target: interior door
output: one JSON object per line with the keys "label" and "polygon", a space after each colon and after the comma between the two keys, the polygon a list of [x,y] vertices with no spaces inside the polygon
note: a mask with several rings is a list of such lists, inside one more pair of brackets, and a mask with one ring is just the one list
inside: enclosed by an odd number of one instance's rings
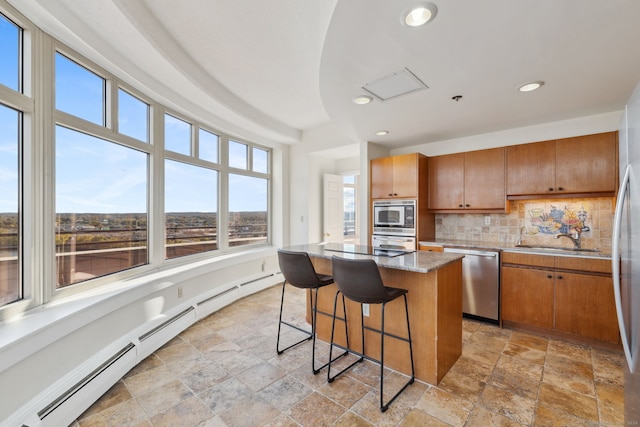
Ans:
{"label": "interior door", "polygon": [[323,241],[343,243],[344,233],[343,227],[344,223],[343,179],[341,175],[324,174],[323,207]]}

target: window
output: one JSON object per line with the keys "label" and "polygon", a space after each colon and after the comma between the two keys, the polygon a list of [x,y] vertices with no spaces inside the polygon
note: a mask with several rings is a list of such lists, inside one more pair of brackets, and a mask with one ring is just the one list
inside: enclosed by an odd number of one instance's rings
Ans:
{"label": "window", "polygon": [[246,170],[248,163],[247,156],[248,158],[248,146],[245,144],[231,140],[229,140],[229,166],[233,168],[241,169]]}
{"label": "window", "polygon": [[213,163],[218,163],[219,143],[219,136],[213,133],[200,128],[199,131],[199,158]]}
{"label": "window", "polygon": [[191,124],[188,123],[169,114],[165,114],[165,149],[171,151],[186,155],[191,155]]}
{"label": "window", "polygon": [[229,174],[229,186],[228,239],[230,247],[268,242],[268,179],[235,174]]}
{"label": "window", "polygon": [[101,126],[105,126],[106,96],[106,83],[104,79],[82,66],[59,53],[55,54],[55,105],[57,109],[91,122]]}
{"label": "window", "polygon": [[343,178],[343,195],[344,217],[344,230],[345,242],[355,241],[357,234],[356,212],[357,200],[356,194],[357,176],[353,175],[345,175]]}
{"label": "window", "polygon": [[149,142],[149,105],[125,91],[119,88],[118,93],[118,127],[119,133],[132,137],[144,142]]}
{"label": "window", "polygon": [[55,194],[56,212],[56,252],[57,286],[62,287],[147,263],[147,189],[148,185],[147,154],[98,138],[57,125],[55,146],[56,164]]}
{"label": "window", "polygon": [[20,113],[0,104],[0,191],[2,195],[0,199],[0,306],[22,299],[22,288],[19,278],[20,242],[19,179]]}
{"label": "window", "polygon": [[255,172],[264,173],[268,173],[268,151],[255,147],[253,149],[253,157],[252,170]]}
{"label": "window", "polygon": [[0,83],[15,91],[20,91],[21,85],[20,63],[21,51],[20,43],[22,30],[12,22],[0,14],[0,58],[3,58],[0,62]]}
{"label": "window", "polygon": [[165,210],[166,244],[166,258],[173,258],[217,249],[218,171],[170,160],[165,160]]}

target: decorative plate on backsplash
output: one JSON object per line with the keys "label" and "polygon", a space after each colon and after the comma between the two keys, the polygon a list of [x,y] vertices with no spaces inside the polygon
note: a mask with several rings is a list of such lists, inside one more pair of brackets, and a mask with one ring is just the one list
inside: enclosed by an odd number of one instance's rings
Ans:
{"label": "decorative plate on backsplash", "polygon": [[564,203],[559,206],[549,203],[537,203],[525,204],[525,208],[529,215],[527,230],[527,234],[536,234],[541,233],[548,234],[569,233],[573,231],[578,227],[582,233],[590,231],[588,222],[591,218],[588,209],[590,207],[583,202],[577,203]]}

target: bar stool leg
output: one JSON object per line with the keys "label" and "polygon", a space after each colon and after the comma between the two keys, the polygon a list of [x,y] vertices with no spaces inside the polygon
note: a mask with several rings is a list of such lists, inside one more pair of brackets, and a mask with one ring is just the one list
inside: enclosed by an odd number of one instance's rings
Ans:
{"label": "bar stool leg", "polygon": [[380,383],[380,408],[381,412],[385,412],[389,406],[410,384],[414,383],[415,378],[413,354],[409,319],[407,298],[405,293],[404,297],[407,325],[408,335],[407,339],[409,344],[409,353],[411,365],[411,376],[408,382],[385,404],[383,403],[384,373],[384,316],[386,303],[382,303],[381,328],[381,353],[380,362],[381,366]]}
{"label": "bar stool leg", "polygon": [[[337,291],[334,300],[334,306],[332,322],[329,358],[327,376],[327,381],[331,383],[340,375],[348,370],[356,364],[362,362],[364,359],[363,355],[355,361],[332,377],[331,374],[331,363],[341,357],[349,353],[349,338],[347,322],[347,313],[345,299],[344,295],[339,291]],[[339,293],[342,297],[346,342],[346,348],[344,353],[332,360],[332,350],[334,345],[335,329],[335,323],[337,307],[337,302]]]}
{"label": "bar stool leg", "polygon": [[[313,338],[314,334],[314,329],[312,324],[312,332],[310,332],[297,326],[282,320],[283,307],[285,291],[286,283],[286,279],[283,283],[280,309],[279,318],[277,338],[276,348],[278,356],[285,351],[297,345],[309,340]],[[280,349],[279,342],[280,342],[281,327],[282,323],[309,335],[305,338],[283,349]]]}

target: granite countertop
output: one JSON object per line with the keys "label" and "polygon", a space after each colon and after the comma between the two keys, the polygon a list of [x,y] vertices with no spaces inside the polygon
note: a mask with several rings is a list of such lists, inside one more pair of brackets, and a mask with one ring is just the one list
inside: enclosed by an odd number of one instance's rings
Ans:
{"label": "granite countertop", "polygon": [[437,239],[429,241],[424,241],[418,242],[422,245],[426,245],[452,247],[471,249],[476,249],[499,250],[504,251],[537,254],[557,256],[564,256],[590,258],[611,259],[611,253],[603,251],[595,252],[576,251],[568,248],[564,251],[562,247],[554,248],[535,248],[517,247],[514,243],[491,241],[474,241],[464,240],[442,239]]}
{"label": "granite countertop", "polygon": [[348,259],[373,259],[379,267],[423,273],[428,273],[463,258],[463,255],[452,253],[440,253],[424,251],[417,251],[395,256],[366,255],[365,253],[372,249],[367,246],[331,243],[318,243],[316,244],[309,244],[289,246],[282,249],[293,251],[307,252],[309,255],[321,258],[330,259],[335,255],[336,256]]}

